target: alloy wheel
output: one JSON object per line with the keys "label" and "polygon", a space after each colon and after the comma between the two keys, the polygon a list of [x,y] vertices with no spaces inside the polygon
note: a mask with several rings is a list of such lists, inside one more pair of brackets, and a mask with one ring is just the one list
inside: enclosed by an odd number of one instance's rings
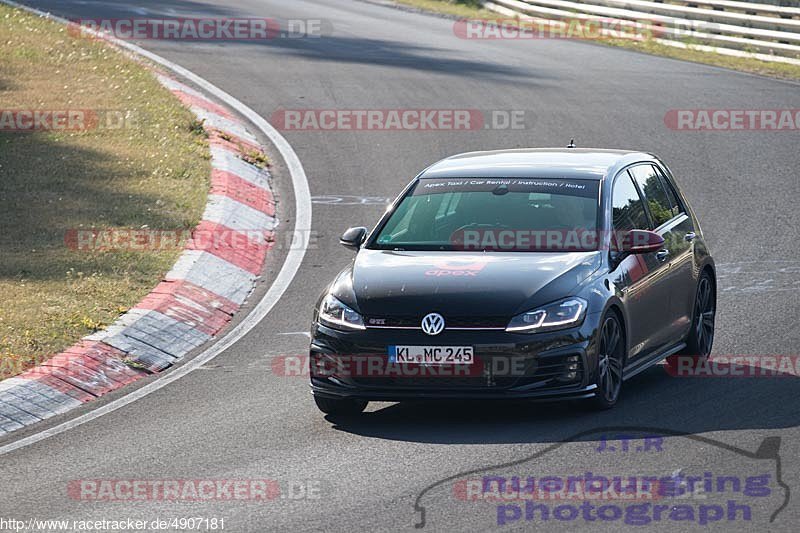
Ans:
{"label": "alloy wheel", "polygon": [[622,380],[623,356],[624,351],[620,325],[616,317],[610,316],[604,320],[600,336],[598,368],[599,376],[598,383],[601,394],[606,402],[611,403],[615,402],[620,391]]}
{"label": "alloy wheel", "polygon": [[715,303],[711,283],[708,277],[704,275],[699,282],[697,300],[695,306],[695,331],[697,346],[700,356],[706,356],[710,354],[713,343],[715,318]]}

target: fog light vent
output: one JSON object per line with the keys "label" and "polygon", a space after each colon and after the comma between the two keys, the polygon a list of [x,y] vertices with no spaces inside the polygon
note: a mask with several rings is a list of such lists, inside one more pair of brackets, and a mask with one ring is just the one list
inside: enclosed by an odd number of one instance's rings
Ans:
{"label": "fog light vent", "polygon": [[565,371],[558,379],[558,381],[569,382],[576,380],[578,375],[579,365],[580,364],[578,355],[573,355],[565,358]]}

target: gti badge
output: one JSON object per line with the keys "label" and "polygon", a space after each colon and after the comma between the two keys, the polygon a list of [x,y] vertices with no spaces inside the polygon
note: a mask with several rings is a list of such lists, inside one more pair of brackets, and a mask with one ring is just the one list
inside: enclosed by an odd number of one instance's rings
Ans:
{"label": "gti badge", "polygon": [[423,318],[421,325],[423,332],[429,335],[437,335],[443,331],[445,326],[445,322],[443,316],[437,313],[430,313]]}

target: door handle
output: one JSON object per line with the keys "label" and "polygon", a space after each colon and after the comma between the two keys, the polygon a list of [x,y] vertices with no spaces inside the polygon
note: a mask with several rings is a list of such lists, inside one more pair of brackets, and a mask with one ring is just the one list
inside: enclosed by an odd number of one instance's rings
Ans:
{"label": "door handle", "polygon": [[665,249],[658,251],[656,254],[657,259],[662,262],[666,260],[669,255],[669,250]]}
{"label": "door handle", "polygon": [[690,242],[694,240],[697,236],[695,232],[688,232],[685,236],[685,240],[688,242]]}

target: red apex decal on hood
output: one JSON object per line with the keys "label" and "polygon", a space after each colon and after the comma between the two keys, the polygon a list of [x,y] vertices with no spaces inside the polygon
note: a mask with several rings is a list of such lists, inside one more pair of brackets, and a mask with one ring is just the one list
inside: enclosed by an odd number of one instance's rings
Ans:
{"label": "red apex decal on hood", "polygon": [[446,276],[462,277],[477,276],[480,271],[484,269],[488,262],[484,260],[472,260],[445,259],[433,262],[434,269],[430,269],[425,272],[425,276],[433,276],[437,277]]}

